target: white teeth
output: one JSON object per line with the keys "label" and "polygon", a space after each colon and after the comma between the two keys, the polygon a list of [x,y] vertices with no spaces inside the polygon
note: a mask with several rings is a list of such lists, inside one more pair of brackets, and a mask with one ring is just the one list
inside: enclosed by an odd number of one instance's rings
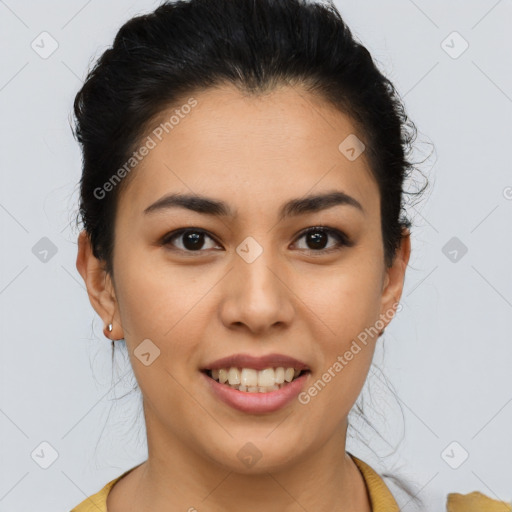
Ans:
{"label": "white teeth", "polygon": [[211,377],[219,382],[241,391],[257,393],[274,391],[279,389],[300,375],[301,371],[292,367],[286,368],[282,367],[274,368],[270,367],[259,371],[251,368],[241,368],[231,367],[211,370]]}
{"label": "white teeth", "polygon": [[[219,369],[218,372],[218,378],[220,383],[224,383],[228,381],[228,371],[225,369]],[[213,374],[213,369],[212,372],[212,376],[214,379]]]}
{"label": "white teeth", "polygon": [[240,377],[241,382],[240,383],[245,386],[250,387],[256,386],[258,383],[258,373],[257,371],[253,369],[243,368],[241,371],[241,379]]}
{"label": "white teeth", "polygon": [[293,380],[294,376],[294,369],[292,368],[287,368],[285,371],[285,379],[287,382],[291,382]]}
{"label": "white teeth", "polygon": [[258,372],[258,386],[263,387],[272,387],[275,383],[275,373],[273,368],[268,368]]}
{"label": "white teeth", "polygon": [[240,377],[240,373],[238,369],[239,368],[231,367],[228,372],[228,380],[230,385],[232,385],[241,384]]}

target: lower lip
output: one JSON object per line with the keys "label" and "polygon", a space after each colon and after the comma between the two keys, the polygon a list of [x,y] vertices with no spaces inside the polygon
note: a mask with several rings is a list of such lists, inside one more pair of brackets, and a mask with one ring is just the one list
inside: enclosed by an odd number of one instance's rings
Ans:
{"label": "lower lip", "polygon": [[297,397],[304,387],[309,371],[303,374],[278,390],[263,393],[259,392],[250,393],[237,390],[232,388],[226,384],[222,384],[208,376],[205,372],[201,372],[213,392],[220,400],[234,408],[246,413],[266,413],[276,411],[290,403]]}

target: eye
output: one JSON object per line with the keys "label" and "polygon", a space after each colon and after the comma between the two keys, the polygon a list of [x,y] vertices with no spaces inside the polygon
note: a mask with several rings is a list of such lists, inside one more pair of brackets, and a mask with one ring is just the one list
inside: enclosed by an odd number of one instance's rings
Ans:
{"label": "eye", "polygon": [[[305,237],[306,243],[310,247],[306,247],[304,250],[311,252],[327,253],[338,250],[344,246],[352,246],[353,244],[347,236],[342,232],[336,229],[323,226],[316,226],[303,231],[298,240]],[[332,246],[327,248],[325,247],[330,236],[336,240],[336,243]]]}
{"label": "eye", "polygon": [[[346,234],[336,229],[323,226],[316,226],[304,230],[296,240],[305,239],[308,247],[298,248],[313,253],[327,253],[338,250],[345,246],[352,246],[353,244]],[[199,253],[205,248],[205,240],[208,239],[213,242],[212,248],[218,247],[218,243],[201,228],[183,228],[166,234],[161,241],[161,245],[171,246],[175,249],[183,252],[192,253],[194,252]],[[329,237],[334,238],[335,242],[333,246],[326,247]],[[174,243],[177,239],[180,243],[178,244]]]}
{"label": "eye", "polygon": [[162,245],[175,245],[173,240],[177,239],[181,241],[181,246],[176,247],[176,249],[187,252],[201,252],[205,245],[205,239],[208,238],[216,243],[214,239],[207,234],[204,230],[197,228],[182,228],[182,229],[168,233],[161,241]]}

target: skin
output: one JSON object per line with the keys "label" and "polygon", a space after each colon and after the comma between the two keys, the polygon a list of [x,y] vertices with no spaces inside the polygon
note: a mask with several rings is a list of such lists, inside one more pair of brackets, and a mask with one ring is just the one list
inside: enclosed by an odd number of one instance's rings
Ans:
{"label": "skin", "polygon": [[[305,406],[297,400],[273,413],[256,415],[240,412],[219,401],[208,389],[199,371],[208,362],[238,352],[256,355],[282,353],[304,361],[311,369],[306,389],[345,353],[359,334],[382,318],[400,300],[410,252],[410,237],[406,232],[392,267],[385,268],[381,228],[379,191],[363,155],[351,162],[337,149],[341,141],[356,131],[348,117],[296,87],[285,86],[258,98],[244,96],[228,85],[194,94],[199,104],[140,162],[119,200],[115,223],[114,278],[104,272],[102,262],[93,256],[87,235],[79,233],[77,267],[84,280],[92,306],[106,324],[113,322],[112,339],[125,338],[135,375],[142,392],[148,440],[148,460],[119,481],[108,494],[108,512],[197,510],[208,511],[371,511],[370,503],[362,475],[345,451],[348,413],[362,390],[379,336],[370,337],[366,346]],[[146,216],[142,210],[169,192],[194,193],[225,201],[239,212],[236,218],[217,218],[178,207]],[[360,201],[365,213],[345,204],[279,221],[276,213],[285,201],[331,190],[341,190]],[[343,231],[354,243],[323,254],[299,231],[319,224]],[[182,235],[166,246],[158,243],[167,233],[185,227],[207,230],[201,250],[186,252]],[[237,254],[236,247],[249,235],[263,247],[263,253],[250,264]],[[133,354],[138,345],[147,337],[160,349],[160,355],[147,367]],[[250,440],[263,455],[252,467],[243,466],[236,453]],[[337,248],[336,237],[330,236],[322,247]]]}

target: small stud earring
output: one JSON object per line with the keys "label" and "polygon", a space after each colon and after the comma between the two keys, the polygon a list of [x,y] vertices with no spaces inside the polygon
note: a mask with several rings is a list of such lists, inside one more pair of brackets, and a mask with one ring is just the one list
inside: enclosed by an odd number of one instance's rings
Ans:
{"label": "small stud earring", "polygon": [[112,332],[113,328],[113,324],[111,323],[109,323],[108,326],[107,326],[103,329],[103,333],[106,338],[110,339],[108,333]]}

